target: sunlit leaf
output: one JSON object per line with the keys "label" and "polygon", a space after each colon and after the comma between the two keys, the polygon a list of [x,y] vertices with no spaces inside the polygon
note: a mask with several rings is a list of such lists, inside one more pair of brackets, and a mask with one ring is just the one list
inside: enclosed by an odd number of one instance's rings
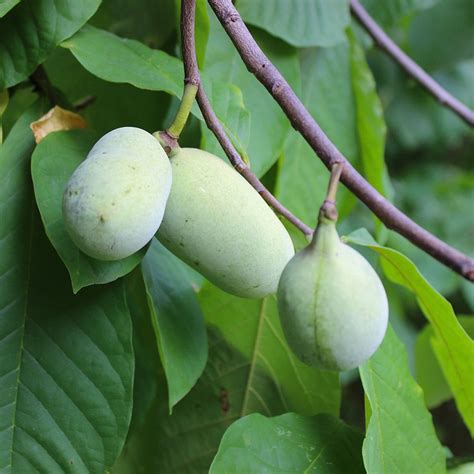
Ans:
{"label": "sunlit leaf", "polygon": [[369,247],[380,255],[382,266],[387,277],[392,281],[406,288],[414,294],[422,311],[431,324],[435,335],[431,342],[436,355],[453,394],[458,408],[466,424],[472,433],[474,432],[474,399],[472,395],[474,391],[474,379],[472,375],[474,371],[474,343],[459,323],[449,302],[435,290],[419,272],[414,264],[406,257],[395,250],[378,245],[364,228],[351,234],[345,239],[352,243]]}
{"label": "sunlit leaf", "polygon": [[[443,402],[452,398],[452,392],[446,380],[432,347],[432,339],[435,335],[432,325],[427,325],[418,335],[415,348],[416,378],[423,390],[427,406],[431,408],[437,406]],[[474,338],[474,316],[463,316],[458,318],[459,322],[470,337]]]}
{"label": "sunlit leaf", "polygon": [[408,367],[407,356],[403,345],[389,326],[382,345],[370,359],[359,368],[361,379],[370,404],[368,426],[363,448],[364,465],[368,473],[405,474],[409,472],[432,474],[446,472],[444,451],[436,435],[430,414],[424,404],[422,391],[412,378]]}

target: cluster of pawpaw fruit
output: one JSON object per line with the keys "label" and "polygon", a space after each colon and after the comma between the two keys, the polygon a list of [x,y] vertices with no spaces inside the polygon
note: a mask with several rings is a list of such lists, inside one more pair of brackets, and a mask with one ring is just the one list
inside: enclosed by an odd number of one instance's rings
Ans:
{"label": "cluster of pawpaw fruit", "polygon": [[240,297],[260,298],[277,293],[280,318],[289,346],[304,363],[328,370],[346,370],[358,366],[373,354],[383,339],[387,324],[388,306],[384,289],[376,273],[362,256],[339,240],[334,221],[321,216],[310,246],[295,255],[291,238],[277,217],[245,179],[231,167],[215,156],[199,149],[179,148],[169,158],[156,138],[142,129],[125,127],[111,131],[99,140],[70,178],[63,195],[63,212],[66,228],[77,247],[86,254],[100,260],[119,260],[132,254],[147,244],[154,235],[172,252],[223,290]]}

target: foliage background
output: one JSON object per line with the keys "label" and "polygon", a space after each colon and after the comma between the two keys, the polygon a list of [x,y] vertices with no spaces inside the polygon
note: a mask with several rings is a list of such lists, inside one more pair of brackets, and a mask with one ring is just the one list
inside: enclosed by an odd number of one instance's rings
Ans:
{"label": "foliage background", "polygon": [[[344,189],[339,196],[341,235],[365,226],[380,243],[405,254],[437,291],[450,301],[459,319],[454,318],[449,305],[418,278],[416,270],[395,254],[358,247],[380,271],[389,296],[391,329],[380,351],[359,371],[338,375],[305,367],[291,355],[281,334],[274,297],[259,301],[236,299],[211,286],[153,240],[149,248],[117,264],[100,264],[85,257],[72,246],[61,222],[60,200],[64,183],[98,137],[119,126],[137,126],[151,132],[168,126],[174,114],[182,89],[177,0],[22,0],[0,1],[0,92],[0,121],[3,139],[0,157],[0,470],[7,472],[206,472],[239,472],[284,469],[288,471],[341,472],[349,466],[362,472],[439,472],[474,457],[467,425],[474,414],[465,399],[472,387],[472,346],[460,327],[473,336],[474,287],[394,233],[387,231]],[[333,141],[382,193],[423,226],[462,251],[474,257],[474,176],[472,168],[473,132],[455,115],[438,104],[371,43],[370,38],[351,20],[347,1],[237,0],[236,5],[261,47],[280,70]],[[314,225],[329,175],[268,94],[248,72],[204,1],[197,1],[197,50],[204,84],[215,109],[239,150],[249,158],[251,167],[285,205],[308,224]],[[364,0],[364,5],[403,49],[459,99],[474,108],[474,12],[470,0]],[[87,130],[53,133],[35,148],[29,124],[50,107],[32,74],[42,62],[53,88],[48,95],[67,108],[90,95],[96,100],[81,112],[90,125]],[[196,109],[181,139],[181,146],[200,146],[224,157]],[[449,361],[434,341],[436,334],[448,335],[455,354]],[[411,291],[403,287],[384,262],[395,258]],[[366,235],[356,234],[351,241],[373,245]],[[451,368],[464,369],[464,376],[453,382]],[[299,248],[305,242],[289,228]],[[275,459],[274,445],[282,455]]]}

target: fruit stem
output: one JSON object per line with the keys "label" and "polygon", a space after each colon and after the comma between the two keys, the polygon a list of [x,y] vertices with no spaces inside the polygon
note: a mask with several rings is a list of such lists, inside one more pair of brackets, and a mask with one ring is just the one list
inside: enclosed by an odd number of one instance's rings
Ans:
{"label": "fruit stem", "polygon": [[331,168],[331,173],[326,198],[322,205],[320,209],[319,217],[320,221],[322,217],[330,220],[336,222],[338,218],[338,215],[336,203],[336,198],[337,190],[343,168],[343,162],[335,162]]}
{"label": "fruit stem", "polygon": [[171,125],[166,131],[169,135],[177,140],[179,137],[187,121],[198,90],[198,86],[194,84],[186,84],[184,88],[183,96],[174,120]]}

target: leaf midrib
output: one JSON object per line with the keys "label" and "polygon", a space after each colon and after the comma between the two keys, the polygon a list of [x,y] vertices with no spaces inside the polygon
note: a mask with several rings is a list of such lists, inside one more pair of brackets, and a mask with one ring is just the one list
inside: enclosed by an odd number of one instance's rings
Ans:
{"label": "leaf midrib", "polygon": [[263,326],[266,302],[266,299],[263,299],[261,305],[258,317],[258,323],[257,330],[254,342],[252,357],[250,364],[249,376],[248,377],[244,393],[244,397],[240,414],[240,418],[244,416],[246,412],[250,391],[250,389],[255,369],[259,343]]}
{"label": "leaf midrib", "polygon": [[25,299],[22,324],[21,328],[22,332],[21,336],[18,365],[16,369],[17,373],[15,388],[16,391],[13,403],[12,432],[10,451],[10,458],[9,463],[6,467],[11,469],[13,465],[13,456],[16,431],[16,421],[18,401],[21,370],[24,352],[25,327],[29,308],[29,299],[31,279],[32,258],[33,236],[33,227],[35,209],[34,206],[34,200],[32,197],[30,201],[31,206],[30,225],[30,236],[28,248],[27,263],[28,267],[26,280],[24,297]]}

